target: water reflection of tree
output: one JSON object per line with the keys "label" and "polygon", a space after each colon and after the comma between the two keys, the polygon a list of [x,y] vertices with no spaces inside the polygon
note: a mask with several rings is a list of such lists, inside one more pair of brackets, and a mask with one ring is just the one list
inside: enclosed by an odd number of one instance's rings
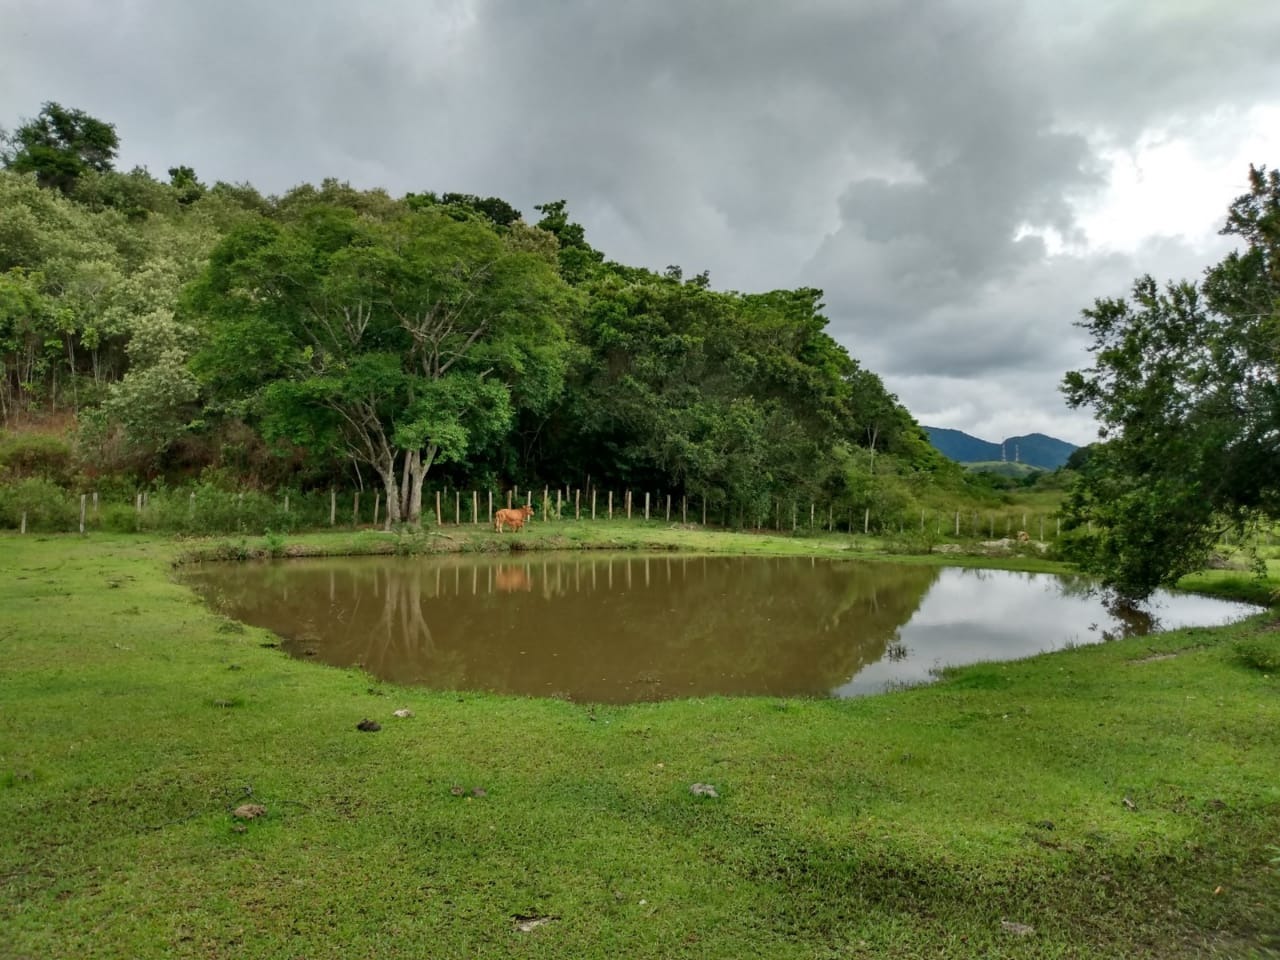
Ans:
{"label": "water reflection of tree", "polygon": [[1107,611],[1116,623],[1114,627],[1103,632],[1103,637],[1108,640],[1128,638],[1134,636],[1142,636],[1153,632],[1159,628],[1159,620],[1154,614],[1127,601],[1117,598],[1109,598],[1106,604]]}
{"label": "water reflection of tree", "polygon": [[288,650],[311,647],[319,659],[343,665],[358,663],[383,678],[447,688],[484,688],[537,694],[555,692],[593,700],[624,700],[717,693],[824,694],[882,655],[939,574],[936,569],[788,559],[561,555],[501,561],[454,558],[320,561],[255,569],[244,565],[218,571],[218,586],[234,616],[269,627],[289,639]]}

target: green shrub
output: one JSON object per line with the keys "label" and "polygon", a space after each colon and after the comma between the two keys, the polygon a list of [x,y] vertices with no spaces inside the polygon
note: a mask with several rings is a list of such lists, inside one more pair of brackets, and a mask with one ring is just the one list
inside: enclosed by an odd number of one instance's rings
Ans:
{"label": "green shrub", "polygon": [[895,533],[883,539],[884,548],[889,554],[910,555],[926,555],[931,553],[938,540],[933,530],[927,529],[922,533],[918,528],[908,529],[901,533]]}
{"label": "green shrub", "polygon": [[1257,637],[1235,643],[1234,650],[1236,659],[1246,666],[1267,674],[1280,674],[1280,634],[1273,633],[1263,637]]}
{"label": "green shrub", "polygon": [[7,476],[14,480],[37,478],[65,486],[69,485],[74,474],[72,448],[64,438],[43,434],[17,434],[0,439],[0,476]]}
{"label": "green shrub", "polygon": [[114,503],[100,506],[97,524],[102,530],[121,533],[131,533],[140,531],[139,516],[134,507],[122,504]]}
{"label": "green shrub", "polygon": [[297,508],[285,514],[282,497],[254,492],[233,493],[211,483],[203,483],[195,487],[170,490],[160,489],[148,495],[146,506],[138,519],[139,529],[197,535],[236,533],[262,533],[268,530],[291,532],[298,529],[305,518]]}
{"label": "green shrub", "polygon": [[26,514],[26,527],[28,531],[59,532],[74,531],[78,529],[79,499],[47,479],[31,478],[0,488],[0,528],[20,529],[23,515]]}

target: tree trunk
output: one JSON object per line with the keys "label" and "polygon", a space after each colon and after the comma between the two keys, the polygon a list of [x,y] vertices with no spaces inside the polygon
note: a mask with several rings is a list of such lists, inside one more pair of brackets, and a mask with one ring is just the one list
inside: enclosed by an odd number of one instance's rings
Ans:
{"label": "tree trunk", "polygon": [[392,524],[398,524],[402,515],[399,505],[401,498],[396,480],[396,457],[386,464],[378,467],[378,474],[383,480],[383,487],[387,492],[387,519],[382,530],[392,530]]}
{"label": "tree trunk", "polygon": [[401,519],[409,515],[410,499],[410,465],[411,455],[410,451],[405,451],[400,483],[400,495],[399,510]]}
{"label": "tree trunk", "polygon": [[426,447],[426,456],[424,460],[421,451],[415,450],[410,452],[408,461],[411,485],[408,516],[409,522],[415,526],[421,526],[421,511],[422,493],[424,481],[438,451],[438,447],[433,444]]}

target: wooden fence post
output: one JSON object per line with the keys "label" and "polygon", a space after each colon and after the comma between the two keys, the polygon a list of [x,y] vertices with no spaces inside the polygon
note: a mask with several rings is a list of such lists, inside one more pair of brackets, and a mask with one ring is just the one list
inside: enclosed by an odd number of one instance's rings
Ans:
{"label": "wooden fence post", "polygon": [[353,512],[352,516],[353,520],[353,527],[358,527],[359,523],[359,491],[355,491],[353,495]]}
{"label": "wooden fence post", "polygon": [[512,508],[513,498],[513,491],[510,489],[508,489],[507,494],[507,508],[510,509]]}
{"label": "wooden fence post", "polygon": [[333,526],[336,524],[336,492],[331,486],[331,492],[330,490],[331,498],[330,525]]}
{"label": "wooden fence post", "polygon": [[23,510],[21,514],[20,525],[20,534],[25,535],[27,526],[27,511]]}
{"label": "wooden fence post", "polygon": [[687,525],[687,493],[682,496],[682,507],[681,505],[682,513],[682,524]]}
{"label": "wooden fence post", "polygon": [[79,534],[84,535],[85,531],[85,522],[87,499],[87,495],[82,494],[80,498],[79,529]]}
{"label": "wooden fence post", "polygon": [[702,499],[702,525],[704,528],[707,524],[707,516],[706,512],[707,508],[706,498],[705,495]]}
{"label": "wooden fence post", "polygon": [[377,527],[379,521],[380,509],[380,490],[375,493],[375,504],[373,514],[372,523],[374,527]]}
{"label": "wooden fence post", "polygon": [[591,489],[591,518],[594,522],[596,518],[596,504],[597,490],[594,488]]}
{"label": "wooden fence post", "polygon": [[472,519],[473,525],[478,525],[479,522],[478,517],[478,491],[473,490],[472,495]]}
{"label": "wooden fence post", "polygon": [[491,489],[487,491],[488,499],[488,521],[491,525],[493,521],[493,492]]}
{"label": "wooden fence post", "polygon": [[461,507],[460,490],[455,490],[455,525],[461,525]]}
{"label": "wooden fence post", "polygon": [[815,525],[816,508],[816,504],[811,500],[810,527],[811,532]]}
{"label": "wooden fence post", "polygon": [[561,514],[562,508],[562,490],[558,488],[557,491],[556,515],[558,519]]}
{"label": "wooden fence post", "polygon": [[647,521],[649,518],[649,492],[647,489],[644,493],[644,517]]}
{"label": "wooden fence post", "polygon": [[666,522],[669,524],[671,516],[671,495],[668,493],[666,496]]}
{"label": "wooden fence post", "polygon": [[864,516],[864,535],[869,534],[869,516],[870,512],[869,507],[865,509]]}
{"label": "wooden fence post", "polygon": [[960,533],[960,512],[958,509],[955,514],[955,535],[958,537]]}
{"label": "wooden fence post", "polygon": [[97,491],[94,491],[92,495],[92,502],[93,506],[92,508],[94,517],[97,518],[99,511],[99,495]]}
{"label": "wooden fence post", "polygon": [[607,519],[611,522],[613,515],[613,493],[611,489],[607,493]]}
{"label": "wooden fence post", "polygon": [[142,495],[140,491],[136,496],[135,503],[135,510],[138,515],[141,515],[142,511]]}
{"label": "wooden fence post", "polygon": [[626,500],[626,511],[627,519],[630,520],[632,512],[632,492],[628,489],[625,494]]}
{"label": "wooden fence post", "polygon": [[580,509],[581,489],[576,487],[574,491],[575,509],[575,520],[580,520]]}
{"label": "wooden fence post", "polygon": [[443,526],[442,517],[441,499],[442,495],[440,490],[437,490],[435,494],[435,504],[436,522],[437,526]]}

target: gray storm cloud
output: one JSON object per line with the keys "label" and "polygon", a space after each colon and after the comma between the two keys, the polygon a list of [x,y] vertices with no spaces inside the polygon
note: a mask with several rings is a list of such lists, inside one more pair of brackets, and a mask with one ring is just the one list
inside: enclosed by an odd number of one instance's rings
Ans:
{"label": "gray storm cloud", "polygon": [[622,262],[711,271],[713,285],[746,290],[807,284],[824,288],[833,332],[916,412],[945,426],[1015,432],[1032,420],[1078,442],[1090,438],[1088,422],[1066,411],[1055,388],[1065,370],[1088,362],[1073,321],[1094,296],[1121,294],[1135,274],[1193,275],[1219,253],[1165,243],[1127,257],[1084,251],[1052,255],[1036,233],[1046,231],[1080,245],[1077,204],[1105,187],[1104,146],[1126,148],[1148,129],[1195,131],[1225,110],[1280,100],[1280,65],[1268,40],[1280,33],[1280,11],[1185,0],[1080,3],[812,0],[784,5],[718,0],[609,4],[593,0],[340,4],[174,3],[0,0],[0,123],[12,125],[54,99],[118,124],[124,166],[191,164],[204,179],[247,180],[272,193],[329,175],[394,191],[438,189],[501,195],[533,216],[533,204],[563,197],[593,243]]}

